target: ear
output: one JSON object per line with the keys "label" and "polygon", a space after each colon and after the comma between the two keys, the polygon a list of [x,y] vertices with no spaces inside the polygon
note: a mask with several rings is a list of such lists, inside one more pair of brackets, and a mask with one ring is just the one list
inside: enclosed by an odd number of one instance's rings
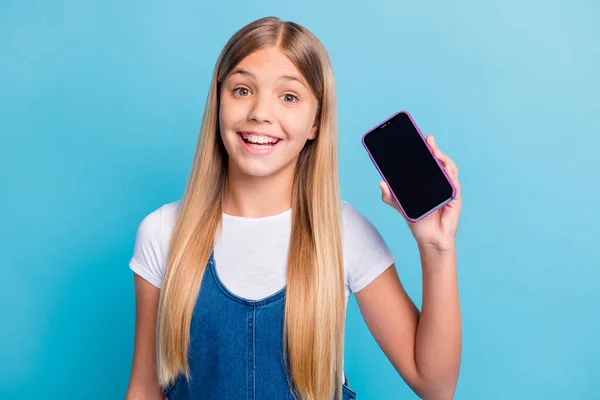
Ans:
{"label": "ear", "polygon": [[319,127],[318,125],[314,125],[311,129],[311,131],[308,137],[308,140],[314,140],[317,136],[318,131]]}

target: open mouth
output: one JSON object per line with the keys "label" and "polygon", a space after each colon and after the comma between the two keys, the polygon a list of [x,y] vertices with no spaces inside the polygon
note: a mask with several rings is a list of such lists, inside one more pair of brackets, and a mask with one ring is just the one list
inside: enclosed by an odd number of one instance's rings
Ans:
{"label": "open mouth", "polygon": [[267,150],[272,148],[282,140],[277,138],[262,136],[250,135],[243,132],[238,132],[238,134],[245,145],[251,148],[259,150]]}

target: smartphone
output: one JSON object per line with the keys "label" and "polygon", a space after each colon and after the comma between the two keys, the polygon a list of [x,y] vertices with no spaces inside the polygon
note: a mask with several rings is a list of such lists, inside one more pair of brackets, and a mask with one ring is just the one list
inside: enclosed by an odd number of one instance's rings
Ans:
{"label": "smartphone", "polygon": [[391,191],[392,196],[406,219],[410,222],[417,222],[455,198],[456,190],[440,161],[435,157],[424,136],[419,129],[408,112],[404,111],[399,111],[363,135],[362,140],[363,145],[372,161]]}

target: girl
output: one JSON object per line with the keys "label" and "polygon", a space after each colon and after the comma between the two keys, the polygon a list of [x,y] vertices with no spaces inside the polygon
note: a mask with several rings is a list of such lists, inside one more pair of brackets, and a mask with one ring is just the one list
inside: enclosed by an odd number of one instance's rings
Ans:
{"label": "girl", "polygon": [[[225,45],[214,70],[191,174],[182,200],[165,205],[145,217],[139,227],[130,268],[135,272],[136,310],[135,347],[127,399],[288,399],[354,399],[356,395],[343,372],[345,312],[349,295],[353,291],[369,329],[400,375],[419,396],[428,399],[450,399],[455,391],[461,352],[461,332],[455,258],[455,241],[460,209],[460,192],[456,200],[410,227],[421,254],[423,274],[423,310],[421,314],[404,291],[396,272],[394,258],[376,229],[351,205],[339,200],[335,87],[330,60],[320,41],[301,25],[271,17],[258,20],[239,30]],[[438,150],[431,136],[426,138],[459,189],[456,166]],[[395,207],[387,186],[381,185],[383,201]]]}

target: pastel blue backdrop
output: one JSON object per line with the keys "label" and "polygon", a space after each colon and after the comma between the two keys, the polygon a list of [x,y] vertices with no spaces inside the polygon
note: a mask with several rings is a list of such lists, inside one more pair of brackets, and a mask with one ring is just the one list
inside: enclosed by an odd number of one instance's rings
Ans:
{"label": "pastel blue backdrop", "polygon": [[[379,176],[360,143],[361,134],[400,109],[409,110],[424,132],[435,134],[441,148],[459,165],[464,201],[458,244],[458,267],[464,329],[464,352],[456,399],[598,399],[597,381],[600,374],[599,249],[600,145],[600,5],[591,1],[445,1],[307,2],[97,1],[4,1],[0,3],[0,106],[1,258],[0,399],[123,399],[130,371],[134,328],[134,298],[132,273],[128,268],[137,226],[145,214],[181,196],[190,167],[211,74],[219,51],[236,29],[261,16],[274,15],[303,24],[320,38],[332,57],[338,90],[342,195],[373,222],[397,256],[398,273],[415,303],[421,305],[421,273],[417,249],[402,216],[380,201]],[[363,321],[354,299],[350,302],[347,328],[346,371],[359,399],[416,399],[380,350]]]}

